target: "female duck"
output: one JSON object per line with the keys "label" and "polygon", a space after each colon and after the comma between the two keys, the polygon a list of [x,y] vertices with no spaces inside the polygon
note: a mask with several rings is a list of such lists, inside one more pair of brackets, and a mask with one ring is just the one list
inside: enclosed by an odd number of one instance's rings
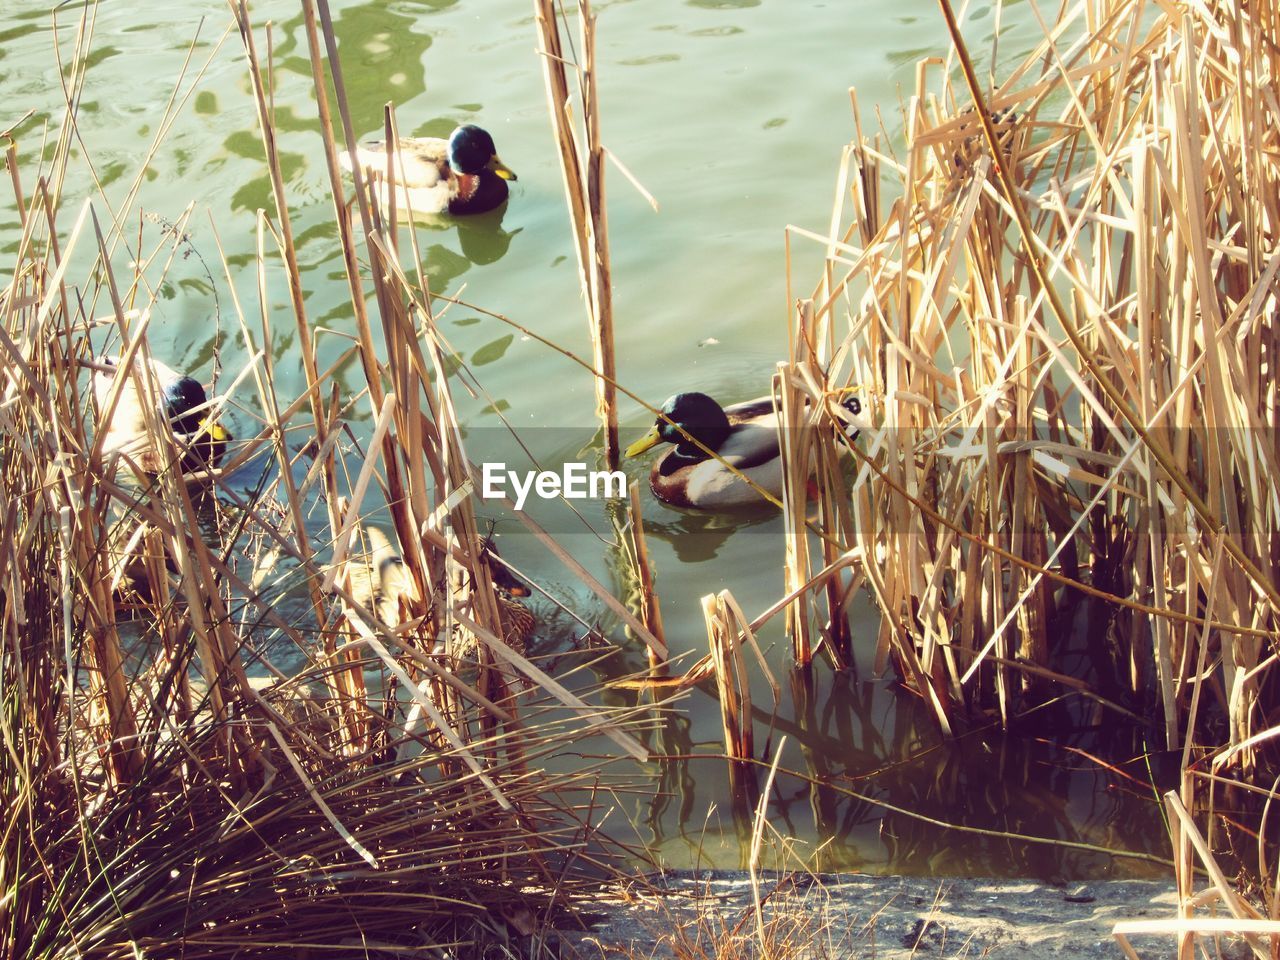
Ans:
{"label": "female duck", "polygon": [[[209,416],[207,395],[199,382],[153,358],[148,366],[136,359],[128,383],[123,386],[104,430],[101,446],[104,457],[117,453],[134,461],[146,473],[158,473],[166,467],[165,455],[153,441],[149,422],[169,426],[178,452],[182,471],[192,471],[216,466],[232,438],[229,432]],[[117,357],[100,357],[96,362],[100,366],[93,378],[94,393],[101,416],[106,416],[114,383],[120,374]],[[150,382],[139,382],[139,370],[148,370]],[[154,401],[149,417],[147,407]]]}
{"label": "female duck", "polygon": [[[474,125],[463,125],[456,128],[447,141],[439,138],[399,138],[392,164],[395,209],[421,214],[473,214],[495,209],[508,198],[507,181],[516,181],[516,175],[499,160],[492,137],[488,132]],[[379,189],[379,201],[385,209],[388,205],[389,195],[386,179],[388,149],[385,141],[368,141],[357,146],[356,158],[361,170],[371,174]],[[340,158],[346,169],[351,170],[350,156],[344,153]]]}
{"label": "female duck", "polygon": [[[780,499],[782,495],[783,470],[778,438],[778,420],[771,398],[764,397],[723,408],[709,396],[695,391],[676,395],[667,400],[649,433],[626,450],[625,456],[634,457],[665,441],[676,445],[653,464],[649,483],[658,499],[675,506],[715,510],[759,506],[768,502],[757,487]],[[861,412],[860,402],[852,397],[842,404],[855,415]],[[673,423],[725,461],[711,456],[705,450],[688,440]],[[738,474],[744,474],[755,486],[744,481]]]}
{"label": "female duck", "polygon": [[[342,568],[346,588],[354,600],[378,616],[384,625],[394,629],[407,622],[412,606],[420,600],[420,593],[410,570],[388,535],[376,526],[356,523],[357,539],[367,541],[368,553],[356,552],[347,558]],[[503,564],[491,540],[485,540],[483,561],[487,564],[499,612],[503,640],[519,652],[524,651],[536,625],[533,613],[515,598],[530,597],[531,589]],[[443,582],[437,585],[437,596],[449,596]]]}

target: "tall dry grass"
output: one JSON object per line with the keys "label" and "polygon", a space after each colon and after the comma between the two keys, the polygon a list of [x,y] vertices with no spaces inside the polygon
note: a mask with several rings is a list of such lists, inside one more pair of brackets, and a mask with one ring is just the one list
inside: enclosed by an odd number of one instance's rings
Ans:
{"label": "tall dry grass", "polygon": [[[1277,527],[1276,278],[1279,265],[1280,107],[1273,92],[1280,65],[1280,9],[1273,4],[1183,4],[1093,0],[1028,11],[1043,28],[1042,40],[1016,59],[995,46],[972,52],[948,2],[941,1],[953,51],[920,62],[900,118],[906,146],[895,153],[890,132],[866,133],[854,98],[856,137],[844,153],[827,235],[789,227],[788,243],[820,243],[826,263],[810,294],[796,299],[796,344],[779,377],[783,409],[815,408],[856,389],[873,426],[853,447],[856,470],[847,488],[832,475],[821,495],[821,540],[804,533],[808,495],[789,498],[788,585],[794,586],[792,632],[800,660],[822,611],[853,587],[869,588],[882,614],[875,655],[923,699],[944,731],[991,713],[1009,724],[1025,708],[1063,691],[1093,697],[1098,717],[1152,716],[1158,748],[1181,753],[1183,785],[1165,799],[1187,917],[1208,905],[1248,924],[1280,917],[1274,806],[1277,778]],[[787,456],[798,479],[836,431],[810,431]],[[1089,654],[1086,675],[1074,675],[1068,649],[1082,633]],[[843,641],[831,619],[815,635],[838,659]],[[1180,956],[1189,956],[1198,918],[1178,927]],[[1255,954],[1269,954],[1262,927],[1248,927]],[[1226,853],[1240,872],[1234,888],[1216,859]]]}
{"label": "tall dry grass", "polygon": [[[321,370],[306,308],[268,89],[269,39],[235,3],[275,204],[258,219],[258,304],[233,304],[252,358],[212,405],[255,423],[214,476],[142,475],[103,453],[86,371],[104,342],[128,364],[148,360],[151,298],[182,243],[184,217],[151,250],[127,249],[134,200],[66,209],[60,199],[72,139],[65,121],[47,164],[6,151],[23,237],[1,300],[0,482],[9,508],[0,524],[0,737],[5,829],[0,855],[0,919],[6,955],[126,956],[173,946],[201,955],[358,945],[391,952],[523,936],[608,867],[613,849],[597,837],[596,771],[547,775],[538,761],[573,736],[605,734],[628,756],[646,755],[618,717],[588,704],[510,645],[469,491],[471,475],[415,238],[375,204],[357,170],[350,213],[336,157],[355,145],[327,2],[302,4],[326,159],[355,325],[354,346]],[[866,587],[882,611],[875,661],[894,669],[948,731],[988,712],[1008,721],[1058,687],[1090,695],[1100,715],[1154,713],[1163,745],[1182,754],[1182,787],[1165,798],[1186,916],[1163,926],[1189,957],[1196,932],[1237,929],[1266,957],[1280,916],[1275,835],[1276,441],[1277,113],[1277,9],[1096,0],[1046,14],[1044,42],[984,83],[952,17],[955,56],[921,63],[902,118],[906,144],[899,155],[862,129],[843,155],[829,233],[788,232],[824,246],[824,271],[797,309],[774,391],[787,422],[786,595],[750,623],[727,593],[705,604],[715,653],[683,682],[720,672],[731,755],[748,760],[753,749],[742,642],[784,610],[799,663],[824,649],[838,667],[850,662],[849,599]],[[584,76],[585,150],[554,111],[569,97],[551,7],[542,4],[541,39],[597,352],[602,403],[609,405],[608,276],[594,79]],[[385,501],[402,583],[393,618],[352,587],[351,568],[365,564],[366,502]],[[286,281],[307,388],[291,399],[276,390],[266,292],[274,275]],[[1061,643],[1089,608],[1104,611],[1089,677],[1068,676]],[[67,82],[68,122],[80,100],[96,7],[77,24]],[[865,422],[848,485],[839,464],[849,393],[861,397]],[[607,598],[657,653],[665,650],[650,581],[641,618]],[[259,649],[264,629],[301,651],[310,666],[289,675]],[[353,448],[341,427],[352,405],[364,406],[375,425],[366,449]],[[275,461],[253,498],[223,480],[239,466]],[[353,358],[365,373],[359,396],[343,396],[333,374]],[[307,599],[303,622],[280,616],[278,594],[293,587]],[[526,685],[566,711],[528,714],[517,695]],[[311,441],[301,455],[286,442],[286,427],[305,418]],[[159,135],[195,85],[178,82]],[[168,433],[153,423],[151,442],[178,458]],[[316,503],[328,532],[316,539],[306,517]],[[577,577],[587,573],[537,530]]]}
{"label": "tall dry grass", "polygon": [[[4,814],[0,856],[0,956],[281,955],[344,949],[389,954],[542,955],[537,933],[610,875],[621,849],[600,836],[602,770],[548,773],[546,759],[585,737],[610,737],[619,756],[647,757],[625,717],[548,675],[511,643],[483,532],[471,504],[472,472],[452,403],[450,376],[416,245],[356,182],[355,217],[349,215],[335,157],[354,143],[327,2],[303,4],[326,157],[356,328],[352,347],[325,369],[318,360],[277,149],[264,50],[272,49],[268,29],[252,23],[244,2],[231,8],[244,48],[274,201],[257,219],[256,304],[239,302],[227,258],[221,265],[249,362],[212,398],[210,414],[234,423],[240,435],[217,470],[184,477],[169,427],[152,416],[147,439],[170,466],[152,476],[101,447],[118,389],[100,410],[87,386],[96,354],[117,353],[125,370],[152,356],[148,329],[168,267],[183,250],[189,208],[149,249],[141,249],[135,189],[114,208],[100,195],[72,208],[60,199],[97,11],[89,5],[76,25],[59,138],[47,162],[8,146],[7,166],[22,215],[21,242],[0,300],[0,490],[8,507],[0,524],[0,787]],[[267,290],[288,289],[306,388],[297,398],[278,390]],[[156,143],[193,90],[203,69],[196,63],[176,83]],[[397,570],[394,603],[369,589],[371,563]],[[364,448],[344,424],[359,405],[376,424]],[[356,361],[366,377],[356,396],[346,395],[334,373]],[[390,528],[378,547],[368,539],[372,520]]]}

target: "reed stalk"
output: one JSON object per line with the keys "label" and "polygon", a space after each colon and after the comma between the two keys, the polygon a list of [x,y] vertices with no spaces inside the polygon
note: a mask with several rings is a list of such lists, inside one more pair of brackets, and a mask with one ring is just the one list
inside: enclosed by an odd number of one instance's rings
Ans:
{"label": "reed stalk", "polygon": [[727,608],[722,595],[708,594],[701,599],[710,648],[710,656],[720,704],[726,751],[731,760],[739,762],[755,759],[750,684],[740,646],[736,641],[736,632],[732,614]]}
{"label": "reed stalk", "polygon": [[[604,172],[605,149],[600,138],[600,118],[595,58],[596,19],[588,0],[580,0],[578,7],[580,61],[575,62],[566,54],[560,33],[560,20],[554,0],[534,0],[534,12],[551,122],[561,162],[561,169],[574,237],[580,280],[591,332],[597,408],[602,425],[605,459],[609,470],[617,470],[621,450],[618,437],[616,366],[613,338],[613,311]],[[566,70],[571,66],[575,69],[582,117],[580,134],[572,116],[572,96]]]}
{"label": "reed stalk", "polygon": [[[708,636],[710,652],[704,664],[697,664],[686,673],[686,680],[691,681],[709,674],[715,677],[721,712],[727,755],[734,761],[743,762],[754,760],[754,731],[752,717],[751,681],[747,673],[743,647],[750,648],[771,689],[775,710],[779,702],[781,688],[770,669],[755,637],[752,626],[730,592],[724,589],[718,594],[705,595],[701,600]],[[734,776],[747,772],[739,769]]]}
{"label": "reed stalk", "polygon": [[[783,519],[785,531],[784,590],[796,596],[787,608],[786,629],[792,640],[793,657],[796,664],[806,668],[812,660],[811,609],[814,598],[797,588],[809,579],[809,532],[807,524],[809,497],[808,486],[813,454],[804,425],[804,399],[793,375],[795,367],[780,364],[773,382],[774,401],[779,420],[779,446],[783,467]],[[801,328],[812,316],[811,303],[806,318],[801,304]]]}
{"label": "reed stalk", "polygon": [[660,642],[661,646],[645,645],[651,671],[665,675],[668,655],[659,599],[654,582],[653,571],[643,528],[643,516],[638,483],[632,483],[628,489],[627,522],[621,538],[624,545],[628,568],[636,579],[638,616],[648,630]]}

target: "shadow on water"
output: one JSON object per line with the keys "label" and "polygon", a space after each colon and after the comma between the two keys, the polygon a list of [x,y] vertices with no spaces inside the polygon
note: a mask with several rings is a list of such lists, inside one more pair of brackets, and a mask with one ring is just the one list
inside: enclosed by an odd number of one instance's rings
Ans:
{"label": "shadow on water", "polygon": [[[443,292],[472,266],[483,266],[495,263],[506,256],[515,237],[523,228],[507,231],[502,226],[509,204],[504,203],[492,211],[458,218],[447,214],[414,214],[413,221],[423,259],[423,268],[434,292]],[[460,253],[441,243],[430,243],[430,237],[446,235],[454,231],[457,235],[457,243]],[[408,220],[408,211],[397,211],[402,223]]]}
{"label": "shadow on water", "polygon": [[502,228],[502,222],[508,207],[506,203],[493,210],[456,220],[460,247],[465,257],[474,265],[488,265],[496,262],[506,255],[514,238],[523,228],[508,231]]}
{"label": "shadow on water", "polygon": [[[427,90],[425,56],[433,41],[419,16],[397,11],[395,6],[377,2],[348,6],[340,11],[334,25],[341,47],[345,89],[356,130],[363,130],[381,125],[383,106],[389,99],[403,104]],[[423,12],[442,5],[423,3]],[[311,67],[303,61],[308,73]]]}

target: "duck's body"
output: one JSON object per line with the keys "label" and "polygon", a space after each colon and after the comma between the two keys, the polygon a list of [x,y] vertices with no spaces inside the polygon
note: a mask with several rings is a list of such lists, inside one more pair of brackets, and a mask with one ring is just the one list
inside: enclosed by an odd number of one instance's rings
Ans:
{"label": "duck's body", "polygon": [[[461,215],[486,212],[500,206],[508,197],[507,181],[518,179],[498,158],[490,134],[470,124],[456,128],[448,140],[437,138],[401,138],[397,140],[392,165],[390,189],[386,178],[388,149],[386,141],[367,141],[357,146],[356,161],[362,170],[372,174],[381,206],[421,214],[447,213]],[[347,169],[351,168],[350,156],[344,153],[340,159]]]}
{"label": "duck's body", "polygon": [[[626,450],[626,457],[636,456],[664,441],[675,445],[655,461],[650,474],[650,486],[657,498],[674,506],[707,510],[729,510],[763,505],[768,502],[761,490],[778,499],[782,497],[783,467],[778,438],[778,420],[771,398],[764,397],[723,408],[706,394],[685,392],[669,398],[650,432]],[[673,422],[718,456],[714,457],[682,435]],[[861,412],[857,399],[845,403],[854,414]]]}
{"label": "duck's body", "polygon": [[[667,503],[685,508],[732,509],[757,506],[766,502],[759,492],[720,462],[680,437],[673,448],[656,460],[651,471],[650,484],[655,496]],[[729,464],[773,496],[781,496],[783,472],[777,437],[777,417],[770,398],[764,397],[729,406],[723,410],[729,431],[717,445],[702,441]],[[689,432],[700,439],[696,421]]]}
{"label": "duck's body", "polygon": [[375,614],[384,625],[395,628],[408,619],[408,607],[420,598],[420,593],[409,569],[384,532],[377,527],[358,525],[358,529],[368,546],[368,553],[355,552],[344,564],[345,588],[359,604]]}
{"label": "duck's body", "polygon": [[[181,468],[185,471],[209,468],[218,463],[231,437],[223,427],[211,419],[206,392],[197,381],[153,358],[148,365],[136,359],[108,422],[99,426],[103,433],[101,447],[104,457],[118,454],[131,460],[146,473],[158,473],[166,466],[166,455],[155,443],[148,424],[168,425],[181,458]],[[112,388],[120,372],[117,357],[102,357],[96,363],[106,368],[94,372],[93,385],[100,416],[105,417]]]}

